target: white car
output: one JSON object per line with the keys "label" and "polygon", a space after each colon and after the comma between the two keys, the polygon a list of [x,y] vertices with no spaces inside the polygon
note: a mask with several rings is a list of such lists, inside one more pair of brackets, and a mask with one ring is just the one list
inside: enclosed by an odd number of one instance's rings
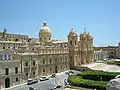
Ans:
{"label": "white car", "polygon": [[120,78],[120,75],[117,75],[115,78],[115,79]]}
{"label": "white car", "polygon": [[36,79],[29,78],[27,82],[28,85],[30,85],[38,82],[38,80]]}
{"label": "white car", "polygon": [[49,80],[49,77],[45,76],[42,76],[40,79],[40,81],[44,81]]}

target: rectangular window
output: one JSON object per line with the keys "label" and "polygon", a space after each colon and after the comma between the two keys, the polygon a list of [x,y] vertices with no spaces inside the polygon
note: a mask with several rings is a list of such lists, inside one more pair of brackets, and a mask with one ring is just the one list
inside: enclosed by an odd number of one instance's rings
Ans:
{"label": "rectangular window", "polygon": [[35,71],[33,71],[33,75],[35,75]]}
{"label": "rectangular window", "polygon": [[11,55],[8,55],[8,60],[12,59],[11,58]]}
{"label": "rectangular window", "polygon": [[45,64],[45,60],[43,60],[43,64]]}
{"label": "rectangular window", "polygon": [[28,67],[28,62],[26,60],[25,66]]}
{"label": "rectangular window", "polygon": [[4,55],[4,60],[7,60],[7,55]]}
{"label": "rectangular window", "polygon": [[15,67],[15,74],[18,74],[18,67]]}
{"label": "rectangular window", "polygon": [[53,60],[49,59],[50,64],[53,62],[51,61]]}
{"label": "rectangular window", "polygon": [[26,76],[28,76],[28,73],[26,73]]}
{"label": "rectangular window", "polygon": [[52,71],[52,68],[50,68],[50,71]]}
{"label": "rectangular window", "polygon": [[0,60],[3,60],[3,56],[1,54],[0,56]]}
{"label": "rectangular window", "polygon": [[8,75],[9,75],[9,69],[7,67],[5,70],[5,74]]}
{"label": "rectangular window", "polygon": [[45,72],[45,69],[43,69],[43,72]]}
{"label": "rectangular window", "polygon": [[18,78],[16,78],[16,82],[18,82]]}
{"label": "rectangular window", "polygon": [[33,66],[35,66],[35,61],[33,61]]}

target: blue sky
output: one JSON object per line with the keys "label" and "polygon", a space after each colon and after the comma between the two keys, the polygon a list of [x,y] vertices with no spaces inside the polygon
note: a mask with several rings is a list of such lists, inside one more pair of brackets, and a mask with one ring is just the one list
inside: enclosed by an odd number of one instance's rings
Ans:
{"label": "blue sky", "polygon": [[25,34],[26,34],[32,37],[38,37],[38,33],[43,21],[47,21],[48,25],[51,29],[53,37],[51,38],[61,40],[66,40],[69,32],[72,27],[76,31],[78,35],[79,34],[84,31],[84,26],[86,23],[87,29],[87,31],[90,32],[94,39],[94,45],[97,46],[111,45],[115,45],[119,42],[120,36],[119,38],[120,30],[120,0],[0,0],[0,30],[1,32],[3,28],[6,28],[8,32],[12,33]]}

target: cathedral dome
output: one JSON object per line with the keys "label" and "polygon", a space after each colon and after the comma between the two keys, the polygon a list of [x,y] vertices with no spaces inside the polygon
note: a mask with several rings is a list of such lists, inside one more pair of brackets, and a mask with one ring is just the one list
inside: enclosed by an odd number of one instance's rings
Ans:
{"label": "cathedral dome", "polygon": [[51,35],[51,31],[49,27],[48,27],[46,22],[44,22],[43,25],[40,30],[40,33],[50,33]]}

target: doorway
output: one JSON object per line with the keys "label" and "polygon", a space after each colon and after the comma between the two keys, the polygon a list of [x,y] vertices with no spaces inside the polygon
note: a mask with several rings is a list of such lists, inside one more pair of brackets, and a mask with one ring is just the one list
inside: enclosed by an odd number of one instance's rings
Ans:
{"label": "doorway", "polygon": [[10,86],[10,80],[11,79],[7,78],[5,80],[5,88],[9,88]]}

